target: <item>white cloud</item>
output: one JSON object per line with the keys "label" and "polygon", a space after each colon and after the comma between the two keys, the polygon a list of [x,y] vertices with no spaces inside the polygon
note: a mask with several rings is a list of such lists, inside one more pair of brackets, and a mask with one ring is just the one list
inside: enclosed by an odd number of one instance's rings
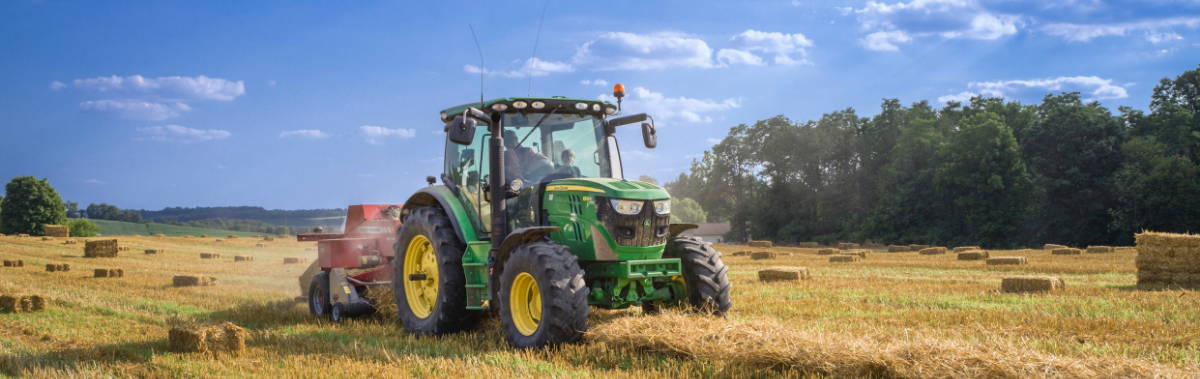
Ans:
{"label": "white cloud", "polygon": [[951,101],[959,102],[964,104],[969,103],[971,98],[978,96],[978,94],[973,92],[968,91],[964,91],[957,94],[947,95],[938,97],[937,100],[940,103],[947,103]]}
{"label": "white cloud", "polygon": [[937,99],[943,103],[949,100],[966,102],[971,96],[980,95],[990,97],[1012,97],[1024,91],[1035,90],[1044,92],[1058,92],[1077,91],[1089,95],[1088,101],[1093,100],[1121,99],[1129,97],[1125,86],[1114,84],[1112,80],[1093,76],[1065,76],[1053,78],[1024,80],[1013,80],[974,82],[969,83],[968,87],[973,91],[965,91],[958,94],[942,96]]}
{"label": "white cloud", "polygon": [[912,40],[904,31],[890,31],[882,32],[869,33],[860,41],[861,45],[869,50],[878,51],[899,51],[899,44],[907,43]]}
{"label": "white cloud", "polygon": [[733,49],[720,49],[716,55],[716,59],[719,64],[726,66],[740,64],[754,66],[759,66],[766,65],[762,58],[748,51]]}
{"label": "white cloud", "polygon": [[[643,87],[634,87],[631,91],[627,91],[628,99],[626,109],[626,113],[641,112],[646,112],[653,116],[657,125],[668,125],[672,123],[708,123],[713,121],[711,114],[741,107],[740,100],[731,98],[717,101],[684,97],[668,97],[661,93],[652,91]],[[616,101],[609,94],[597,96],[604,101]]]}
{"label": "white cloud", "polygon": [[245,93],[244,81],[232,81],[220,78],[211,78],[203,75],[194,77],[186,77],[176,76],[149,78],[139,75],[124,76],[113,76],[82,79],[76,79],[71,83],[76,88],[109,94],[128,96],[132,95],[175,100],[205,100],[230,101]]}
{"label": "white cloud", "polygon": [[231,136],[231,133],[225,130],[211,129],[205,130],[190,128],[179,125],[170,124],[170,125],[146,127],[137,129],[143,136],[138,140],[148,140],[166,142],[181,142],[185,143],[196,142],[201,142],[226,139]]}
{"label": "white cloud", "polygon": [[585,80],[580,80],[580,84],[586,86],[590,85],[601,86],[605,86],[609,85],[609,82],[603,79]]}
{"label": "white cloud", "polygon": [[1162,33],[1151,32],[1147,32],[1145,37],[1147,41],[1153,44],[1158,44],[1171,42],[1183,40],[1183,38],[1180,34],[1172,32]]}
{"label": "white cloud", "polygon": [[121,99],[117,100],[97,100],[80,102],[80,108],[86,111],[111,114],[117,117],[132,120],[159,121],[178,116],[183,112],[191,109],[188,105],[181,103],[175,103],[171,104],[129,99]]}
{"label": "white cloud", "polygon": [[863,30],[870,33],[860,42],[865,48],[877,51],[899,51],[898,44],[908,42],[915,38],[938,37],[945,39],[961,39],[994,40],[1017,33],[1023,22],[1019,16],[994,13],[986,9],[977,0],[913,0],[908,2],[899,2],[891,4],[870,1],[862,8],[853,10]]}
{"label": "white cloud", "polygon": [[1135,31],[1144,31],[1153,32],[1165,28],[1179,27],[1194,28],[1200,27],[1200,17],[1188,16],[1120,23],[1100,24],[1055,23],[1044,26],[1041,30],[1050,35],[1057,36],[1072,42],[1086,42],[1096,38],[1110,36],[1123,36]]}
{"label": "white cloud", "polygon": [[64,83],[60,81],[52,81],[50,85],[50,89],[53,91],[58,91],[68,86]]}
{"label": "white cloud", "polygon": [[698,38],[679,33],[664,32],[648,34],[639,34],[624,32],[605,32],[595,39],[587,42],[578,47],[572,61],[575,65],[586,65],[601,71],[610,70],[661,70],[671,68],[711,68],[717,66],[712,60],[713,50],[706,42]]}
{"label": "white cloud", "polygon": [[541,60],[535,57],[526,60],[520,69],[507,71],[498,71],[480,67],[470,64],[464,65],[464,71],[471,74],[499,75],[512,78],[539,77],[557,73],[568,73],[574,71],[574,67],[567,63]]}
{"label": "white cloud", "polygon": [[785,65],[806,63],[807,48],[814,46],[812,41],[802,34],[796,33],[765,32],[749,29],[731,38],[738,43],[743,51],[773,54],[775,63]]}
{"label": "white cloud", "polygon": [[322,139],[330,137],[330,135],[318,129],[303,129],[299,130],[294,130],[284,131],[279,134],[279,138],[293,138],[291,137],[310,139]]}
{"label": "white cloud", "polygon": [[388,128],[380,126],[368,125],[362,125],[359,129],[366,138],[367,142],[371,144],[381,144],[386,140],[390,138],[401,138],[405,139],[415,137],[416,133],[416,129],[395,128],[397,129]]}

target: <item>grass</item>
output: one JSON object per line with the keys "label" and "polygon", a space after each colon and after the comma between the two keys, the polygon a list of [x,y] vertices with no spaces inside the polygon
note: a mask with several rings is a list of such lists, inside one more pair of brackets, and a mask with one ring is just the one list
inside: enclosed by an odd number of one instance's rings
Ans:
{"label": "grass", "polygon": [[[410,337],[394,321],[376,318],[336,324],[310,317],[303,305],[291,300],[299,294],[297,278],[306,265],[282,265],[284,256],[313,260],[312,244],[287,240],[229,239],[131,236],[116,238],[129,249],[116,258],[83,259],[81,246],[30,238],[0,237],[0,259],[25,259],[25,268],[0,268],[0,294],[42,294],[51,298],[51,308],[44,313],[0,315],[0,375],[44,377],[103,376],[303,377],[319,371],[337,376],[656,377],[870,376],[885,377],[1194,377],[1200,366],[1200,292],[1135,290],[1134,251],[1064,256],[1038,250],[992,252],[1029,257],[1028,265],[999,267],[955,260],[953,255],[872,252],[863,262],[832,265],[814,249],[776,247],[776,252],[793,254],[765,260],[726,256],[734,286],[734,308],[728,319],[673,313],[647,317],[638,310],[592,310],[592,328],[584,342],[551,350],[518,351],[505,346],[496,318],[485,318],[474,332],[436,337]],[[230,321],[251,330],[247,351],[237,356],[167,353],[166,329],[176,320]],[[998,293],[1000,278],[1020,274],[1059,275],[1068,282],[1064,291],[1034,296]],[[783,265],[808,266],[814,278],[805,281],[763,283],[756,280],[757,269]],[[221,283],[213,287],[171,288],[171,275],[215,275]],[[90,279],[92,268],[124,268],[125,278]],[[49,273],[30,263],[71,263],[70,273]],[[220,260],[200,260],[200,252],[222,253]],[[233,262],[233,255],[255,255],[255,262]],[[745,247],[717,246],[722,252],[740,251]],[[163,249],[159,255],[143,255],[145,248]]]}
{"label": "grass", "polygon": [[213,237],[224,237],[230,235],[235,235],[243,237],[259,236],[264,234],[260,233],[233,231],[157,223],[135,223],[119,221],[91,219],[98,226],[100,235],[115,236],[152,236],[161,234],[167,236],[194,236],[207,235]]}

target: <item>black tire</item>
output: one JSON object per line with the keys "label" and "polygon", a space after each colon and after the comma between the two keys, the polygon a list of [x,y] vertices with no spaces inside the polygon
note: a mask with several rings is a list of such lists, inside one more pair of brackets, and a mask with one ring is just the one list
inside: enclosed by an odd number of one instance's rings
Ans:
{"label": "black tire", "polygon": [[336,323],[342,323],[347,317],[345,310],[342,304],[334,304],[331,308],[329,315],[330,316],[330,320]]}
{"label": "black tire", "polygon": [[[550,241],[537,241],[517,247],[505,262],[501,274],[499,298],[496,303],[503,331],[509,344],[517,348],[529,348],[550,346],[579,341],[588,327],[587,320],[590,309],[587,302],[589,291],[584,280],[584,272],[579,266],[576,258],[567,247]],[[514,280],[522,273],[527,273],[533,277],[540,291],[541,318],[535,331],[528,336],[520,332],[513,319],[513,310],[510,302]]]}
{"label": "black tire", "polygon": [[[681,259],[682,270],[687,294],[687,303],[696,311],[722,316],[731,308],[732,304],[730,294],[732,286],[727,276],[728,268],[720,258],[720,253],[701,240],[694,237],[677,237],[668,242],[664,257]],[[648,313],[655,313],[658,309],[652,304],[648,307],[644,304],[642,309]]]}
{"label": "black tire", "polygon": [[324,272],[320,272],[311,279],[308,292],[308,306],[311,315],[322,317],[328,316],[331,310],[329,299],[329,286],[328,273]]}
{"label": "black tire", "polygon": [[[449,218],[442,210],[434,207],[421,207],[412,211],[398,231],[398,235],[393,263],[394,274],[392,284],[399,318],[406,330],[417,335],[438,335],[456,332],[469,328],[473,323],[474,313],[466,309],[466,294],[465,279],[461,259],[466,246],[456,235]],[[423,236],[429,240],[435,252],[436,263],[438,272],[437,295],[432,311],[428,316],[423,318],[414,313],[409,305],[404,287],[410,280],[403,275],[403,267],[409,243],[417,235]]]}

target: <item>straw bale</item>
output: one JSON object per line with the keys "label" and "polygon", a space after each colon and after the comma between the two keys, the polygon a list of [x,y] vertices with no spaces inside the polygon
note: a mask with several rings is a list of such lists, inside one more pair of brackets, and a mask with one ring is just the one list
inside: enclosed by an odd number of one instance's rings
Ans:
{"label": "straw bale", "polygon": [[1058,248],[1050,250],[1052,255],[1078,255],[1082,254],[1082,250],[1075,248]]}
{"label": "straw bale", "polygon": [[909,245],[909,250],[912,251],[918,251],[931,247],[930,245],[926,245],[912,244],[913,245]]}
{"label": "straw bale", "polygon": [[260,248],[265,248],[266,246],[265,244],[261,243],[257,243],[255,246],[255,247]]}
{"label": "straw bale", "polygon": [[43,231],[45,236],[56,237],[69,237],[69,227],[65,225],[61,225],[45,224],[43,227]]}
{"label": "straw bale", "polygon": [[215,239],[214,242],[219,243],[221,243],[225,241],[222,239]]}
{"label": "straw bale", "polygon": [[944,247],[930,247],[925,249],[919,250],[919,254],[924,255],[937,255],[946,254],[948,250]]}
{"label": "straw bale", "polygon": [[773,259],[777,257],[777,253],[769,251],[758,251],[751,253],[751,259],[758,260]]}
{"label": "straw bale", "polygon": [[889,245],[887,249],[888,252],[907,252],[911,250],[909,246],[905,245]]}
{"label": "straw bale", "polygon": [[18,301],[18,307],[20,312],[31,312],[33,307],[32,302],[27,296],[21,296]]}
{"label": "straw bale", "polygon": [[1053,291],[1065,288],[1065,283],[1061,278],[1053,276],[1016,276],[1014,277],[1006,277],[1002,279],[1001,288],[1001,292],[1012,293]]}
{"label": "straw bale", "polygon": [[65,272],[70,270],[70,264],[46,264],[44,269],[48,272]]}
{"label": "straw bale", "polygon": [[984,250],[969,250],[957,254],[957,260],[982,260],[988,258],[989,256],[988,252]]}
{"label": "straw bale", "polygon": [[43,241],[52,241],[53,239],[53,238],[48,236],[44,236],[40,239]]}
{"label": "straw bale", "polygon": [[204,234],[202,234],[198,237],[201,238],[208,238],[208,235]]}
{"label": "straw bale", "polygon": [[87,241],[85,245],[85,252],[84,257],[94,258],[95,257],[117,257],[119,249],[117,240],[113,239],[103,240]]}
{"label": "straw bale", "polygon": [[1089,253],[1111,253],[1115,252],[1115,248],[1110,246],[1088,246],[1086,252]]}
{"label": "straw bale", "polygon": [[993,257],[986,260],[986,265],[1022,265],[1027,264],[1027,258],[1023,256],[1002,256],[998,257]]}
{"label": "straw bale", "polygon": [[109,276],[109,270],[107,269],[94,269],[94,277],[100,278],[104,278]]}
{"label": "straw bale", "polygon": [[241,255],[233,257],[236,262],[250,261],[253,261],[255,257],[251,256],[239,256]]}
{"label": "straw bale", "polygon": [[750,255],[751,252],[747,251],[738,251],[733,253],[732,252],[732,256],[746,256]]}
{"label": "straw bale", "polygon": [[799,242],[798,244],[797,242],[797,247],[806,248],[816,248],[820,247],[819,243],[815,242]]}
{"label": "straw bale", "polygon": [[856,243],[851,243],[843,242],[838,244],[838,249],[843,250],[855,249],[860,248],[860,245]]}
{"label": "straw bale", "polygon": [[76,240],[68,239],[63,242],[63,244],[68,245],[72,245],[77,244],[77,242]]}
{"label": "straw bale", "polygon": [[838,254],[840,255],[835,255],[830,257],[829,262],[834,263],[858,262],[861,258],[859,256],[851,255],[842,255]]}
{"label": "straw bale", "polygon": [[200,253],[201,260],[202,259],[217,259],[221,257],[222,256],[218,253]]}
{"label": "straw bale", "polygon": [[13,313],[19,311],[19,298],[15,296],[7,295],[0,295],[0,313]]}
{"label": "straw bale", "polygon": [[282,260],[284,264],[294,264],[301,263],[300,258],[290,257],[286,257]]}
{"label": "straw bale", "polygon": [[837,250],[830,248],[822,248],[824,249],[819,249],[817,252],[818,255],[831,255],[836,254]]}
{"label": "straw bale", "polygon": [[172,282],[175,287],[196,286],[209,286],[216,285],[217,280],[214,277],[204,276],[178,275],[173,277]]}
{"label": "straw bale", "polygon": [[1044,244],[1043,249],[1044,250],[1051,250],[1068,248],[1068,246],[1056,244]]}
{"label": "straw bale", "polygon": [[759,247],[768,248],[773,247],[773,243],[772,241],[762,240],[752,240],[747,243],[751,247]]}
{"label": "straw bale", "polygon": [[44,311],[46,308],[46,300],[42,296],[36,295],[22,296],[4,295],[0,295],[0,313],[7,313],[30,312]]}
{"label": "straw bale", "polygon": [[31,311],[44,311],[46,308],[46,299],[39,295],[30,295],[29,297],[31,305]]}
{"label": "straw bale", "polygon": [[194,352],[205,353],[225,352],[230,353],[238,353],[245,350],[245,343],[248,333],[242,328],[229,322],[220,322],[222,323],[210,324],[184,325],[172,327],[168,333],[168,337],[171,351],[182,353]]}
{"label": "straw bale", "polygon": [[810,273],[808,268],[804,267],[772,267],[758,271],[758,279],[761,281],[792,281],[805,280],[810,278]]}
{"label": "straw bale", "polygon": [[145,249],[144,252],[145,254],[150,255],[157,254],[161,252],[161,250],[157,249]]}
{"label": "straw bale", "polygon": [[1148,232],[1135,235],[1137,255],[1135,261],[1139,286],[1177,286],[1189,288],[1200,288],[1200,235]]}
{"label": "straw bale", "polygon": [[841,255],[846,255],[855,256],[860,258],[863,259],[867,258],[868,252],[865,250],[852,250],[850,251],[845,251],[838,254]]}
{"label": "straw bale", "polygon": [[274,241],[274,238],[270,236],[263,236],[262,239],[264,241]]}

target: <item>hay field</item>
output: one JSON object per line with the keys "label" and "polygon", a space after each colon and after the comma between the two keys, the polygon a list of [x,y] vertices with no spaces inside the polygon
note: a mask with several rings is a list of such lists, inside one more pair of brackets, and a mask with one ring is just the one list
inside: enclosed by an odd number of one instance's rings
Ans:
{"label": "hay field", "polygon": [[[644,317],[638,309],[592,312],[592,330],[584,343],[547,351],[516,351],[505,346],[494,318],[483,319],[480,331],[443,337],[411,337],[390,320],[366,319],[339,325],[310,318],[298,302],[296,278],[307,264],[282,265],[285,256],[313,260],[312,244],[279,239],[256,249],[259,240],[167,237],[116,237],[129,249],[116,258],[84,259],[81,246],[30,238],[0,237],[0,259],[24,259],[25,268],[0,267],[0,294],[39,294],[50,298],[50,309],[44,313],[0,314],[0,375],[47,377],[76,376],[235,376],[310,377],[319,375],[428,376],[682,377],[843,376],[913,377],[1197,377],[1200,370],[1200,292],[1135,290],[1134,251],[1124,250],[1109,254],[1055,255],[1043,250],[995,251],[993,255],[1028,257],[1028,265],[988,266],[982,261],[958,261],[953,254],[927,255],[873,251],[862,262],[831,263],[814,249],[774,247],[777,259],[756,260],[731,253],[750,249],[744,246],[721,246],[734,283],[734,308],[728,320],[673,313]],[[167,332],[172,323],[230,321],[249,330],[246,351],[238,356],[168,352]],[[1057,275],[1067,282],[1066,290],[1043,294],[1000,294],[1000,278],[1009,275]],[[809,267],[813,278],[805,281],[760,283],[757,269],[791,265]],[[217,286],[173,288],[172,275],[209,275],[220,280]],[[124,278],[91,278],[94,268],[123,268]],[[54,274],[41,269],[47,263],[71,263],[72,271]],[[221,259],[200,259],[201,252],[221,253]],[[255,261],[233,262],[237,255],[254,255]],[[148,248],[164,250],[152,256],[141,253]]]}

